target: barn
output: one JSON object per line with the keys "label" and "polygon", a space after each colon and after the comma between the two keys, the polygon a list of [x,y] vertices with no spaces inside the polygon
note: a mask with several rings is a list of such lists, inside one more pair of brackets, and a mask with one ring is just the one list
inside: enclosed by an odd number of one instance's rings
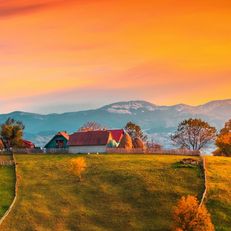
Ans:
{"label": "barn", "polygon": [[69,153],[104,153],[106,152],[107,144],[112,140],[113,140],[112,134],[110,131],[104,130],[99,130],[97,131],[96,131],[77,132],[71,135],[70,136],[68,144],[69,148]]}
{"label": "barn", "polygon": [[47,149],[58,149],[65,148],[69,147],[67,145],[69,138],[69,136],[67,132],[63,131],[59,132],[45,145],[46,150]]}
{"label": "barn", "polygon": [[107,131],[111,132],[112,138],[114,140],[119,144],[121,140],[125,133],[126,132],[122,129],[112,129],[114,130],[109,130]]}

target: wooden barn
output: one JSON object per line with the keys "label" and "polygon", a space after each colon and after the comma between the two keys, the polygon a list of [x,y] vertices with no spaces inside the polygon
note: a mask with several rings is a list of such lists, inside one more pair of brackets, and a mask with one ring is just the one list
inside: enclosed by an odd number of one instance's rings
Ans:
{"label": "wooden barn", "polygon": [[47,149],[57,149],[66,148],[68,147],[67,144],[69,140],[69,136],[67,132],[63,131],[59,132],[45,145],[46,150]]}
{"label": "wooden barn", "polygon": [[71,135],[68,143],[69,149],[69,153],[104,153],[106,152],[107,144],[112,140],[113,140],[112,134],[110,131],[104,130],[101,130],[97,131],[91,131],[81,132],[77,132]]}
{"label": "wooden barn", "polygon": [[126,132],[122,129],[112,129],[114,130],[109,130],[107,131],[111,132],[112,138],[114,140],[118,143],[120,143],[121,140],[125,133]]}

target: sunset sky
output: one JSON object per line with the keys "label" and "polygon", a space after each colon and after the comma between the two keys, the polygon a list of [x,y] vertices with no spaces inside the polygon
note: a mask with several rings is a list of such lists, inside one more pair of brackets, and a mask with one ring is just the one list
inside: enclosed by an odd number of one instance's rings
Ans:
{"label": "sunset sky", "polygon": [[93,108],[117,101],[140,99],[149,101],[156,104],[167,105],[182,103],[195,105],[204,103],[211,100],[231,98],[231,0],[144,0],[140,1],[130,0],[0,0],[0,78],[1,82],[0,99],[0,113],[20,110],[43,113],[82,110],[88,108]]}

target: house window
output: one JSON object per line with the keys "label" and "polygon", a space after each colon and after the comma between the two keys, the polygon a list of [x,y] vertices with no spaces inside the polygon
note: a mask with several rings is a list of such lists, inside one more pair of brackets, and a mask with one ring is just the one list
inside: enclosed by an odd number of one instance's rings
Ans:
{"label": "house window", "polygon": [[56,140],[56,148],[64,148],[64,141],[62,140]]}

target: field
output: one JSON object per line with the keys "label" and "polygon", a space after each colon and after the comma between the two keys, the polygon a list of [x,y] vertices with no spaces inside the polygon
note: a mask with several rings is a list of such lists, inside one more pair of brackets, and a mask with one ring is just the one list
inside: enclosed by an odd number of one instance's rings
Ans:
{"label": "field", "polygon": [[203,181],[199,168],[176,168],[175,163],[184,157],[177,156],[116,155],[99,155],[85,156],[88,167],[83,177],[83,181],[79,183],[76,177],[70,170],[70,159],[79,157],[68,155],[17,155],[19,179],[19,190],[18,199],[13,210],[3,224],[1,230],[5,231],[44,230],[81,230],[85,231],[140,230],[170,230],[172,226],[172,220],[171,215],[172,209],[176,202],[181,196],[189,194],[196,195],[201,194],[203,187]]}
{"label": "field", "polygon": [[[1,218],[10,205],[13,200],[14,196],[14,190],[15,176],[14,167],[12,166],[0,166],[0,216]],[[4,155],[0,155],[0,161],[4,161],[12,159],[8,156]]]}
{"label": "field", "polygon": [[217,231],[231,231],[231,158],[223,157],[207,157],[208,179],[208,185],[209,189],[208,194],[207,206],[212,216],[213,223],[215,224]]}

